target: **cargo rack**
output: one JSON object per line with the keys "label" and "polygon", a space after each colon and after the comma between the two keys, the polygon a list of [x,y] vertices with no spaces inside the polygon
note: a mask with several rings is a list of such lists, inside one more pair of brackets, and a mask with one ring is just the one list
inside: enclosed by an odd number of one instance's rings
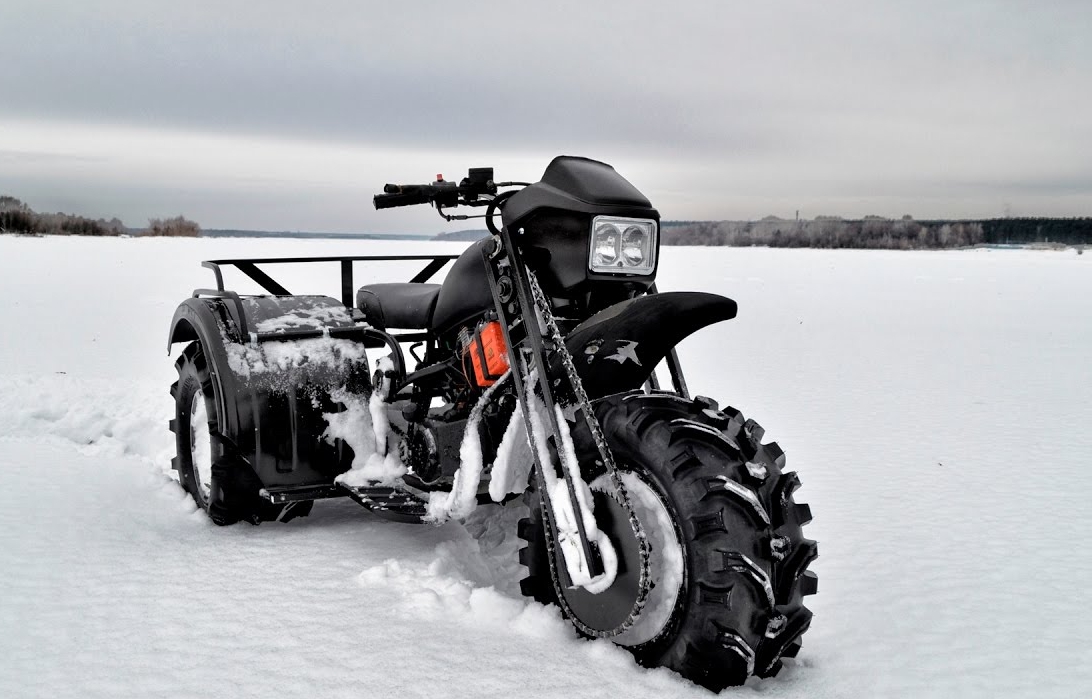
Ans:
{"label": "cargo rack", "polygon": [[430,279],[445,266],[460,256],[450,255],[400,255],[354,256],[294,257],[272,258],[246,258],[203,261],[202,266],[213,271],[216,281],[216,294],[226,294],[221,266],[233,266],[257,283],[265,290],[271,294],[279,296],[288,296],[293,295],[286,288],[262,270],[257,267],[258,264],[288,264],[318,262],[336,262],[340,264],[341,278],[341,300],[347,308],[354,308],[355,291],[353,281],[353,262],[389,261],[416,261],[429,260],[428,264],[409,280],[410,283],[424,283]]}
{"label": "cargo rack", "polygon": [[[192,297],[220,298],[232,303],[242,339],[248,337],[253,341],[300,339],[316,335],[316,331],[309,330],[254,334],[250,332],[241,297],[237,292],[225,288],[221,266],[235,267],[273,296],[294,296],[283,285],[257,266],[261,264],[286,264],[334,262],[339,263],[341,275],[341,302],[351,311],[355,310],[355,292],[353,278],[353,262],[429,261],[424,267],[410,279],[409,283],[425,283],[450,262],[457,259],[459,255],[422,255],[337,256],[227,259],[203,261],[201,266],[212,270],[216,283],[216,289],[201,288],[193,290]],[[373,329],[343,328],[326,330],[332,336],[363,333],[365,344],[370,347],[386,345],[396,352],[396,362],[400,372],[405,370],[398,343],[428,340],[428,333],[402,333],[395,335]]]}

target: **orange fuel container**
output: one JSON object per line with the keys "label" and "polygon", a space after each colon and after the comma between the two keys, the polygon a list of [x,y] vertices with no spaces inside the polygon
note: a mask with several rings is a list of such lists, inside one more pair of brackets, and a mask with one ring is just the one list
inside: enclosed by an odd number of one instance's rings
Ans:
{"label": "orange fuel container", "polygon": [[470,357],[473,374],[473,379],[478,387],[487,387],[493,385],[509,368],[508,356],[502,327],[499,321],[491,321],[479,327],[473,339],[467,347],[465,351]]}

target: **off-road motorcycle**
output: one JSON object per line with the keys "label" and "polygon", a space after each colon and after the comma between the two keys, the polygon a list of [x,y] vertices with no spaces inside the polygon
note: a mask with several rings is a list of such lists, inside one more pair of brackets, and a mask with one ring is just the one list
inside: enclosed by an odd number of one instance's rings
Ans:
{"label": "off-road motorcycle", "polygon": [[[710,293],[656,291],[660,216],[645,196],[607,164],[579,157],[557,157],[537,183],[495,182],[491,168],[472,169],[462,181],[388,186],[373,199],[376,209],[430,203],[447,220],[472,218],[448,213],[454,207],[483,207],[489,235],[458,255],[243,259],[207,261],[217,288],[196,290],[175,312],[167,343],[188,342],[177,361],[174,465],[182,485],[217,524],[291,519],[308,513],[316,499],[348,496],[379,515],[414,523],[466,518],[479,502],[525,499],[529,515],[519,522],[524,595],[558,606],[581,634],[625,646],[643,665],[667,667],[712,690],[775,674],[797,653],[812,616],[802,598],[816,591],[816,576],[806,568],[817,555],[816,544],[801,535],[811,511],[792,497],[800,482],[776,443],[763,443],[764,428],[735,409],[688,391],[674,346],[696,330],[736,316],[735,302]],[[306,262],[338,265],[342,297],[291,294],[260,266]],[[370,283],[354,289],[354,262],[428,261],[408,283]],[[224,288],[224,268],[247,275],[269,294],[243,296]],[[442,285],[427,280],[453,262]],[[671,388],[661,387],[658,366],[670,376]],[[379,350],[373,374],[366,355]]]}

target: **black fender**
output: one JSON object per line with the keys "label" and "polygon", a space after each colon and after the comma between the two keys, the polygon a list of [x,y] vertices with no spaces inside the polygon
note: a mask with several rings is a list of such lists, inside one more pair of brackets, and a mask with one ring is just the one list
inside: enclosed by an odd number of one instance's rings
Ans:
{"label": "black fender", "polygon": [[226,424],[218,425],[219,433],[235,442],[239,432],[239,422],[237,410],[238,383],[232,373],[223,371],[229,366],[224,344],[228,337],[229,328],[235,327],[223,299],[215,298],[190,298],[180,303],[171,321],[167,347],[168,355],[174,343],[196,341],[200,343],[208,365],[210,376],[217,389],[214,393],[218,402],[218,414]]}
{"label": "black fender", "polygon": [[259,347],[267,342],[277,342],[276,319],[299,317],[285,328],[295,334],[311,332],[320,337],[336,332],[346,335],[355,325],[340,301],[323,296],[240,297],[230,294],[220,297],[188,298],[177,307],[168,332],[168,350],[176,342],[200,341],[216,391],[219,421],[217,428],[226,450],[247,462],[266,488],[328,484],[339,474],[350,468],[354,452],[339,439],[332,444],[322,438],[328,424],[323,414],[343,411],[343,405],[332,400],[331,391],[342,387],[366,397],[371,391],[367,362],[357,370],[315,370],[284,374],[271,372],[261,376],[240,374],[232,365],[239,363],[239,347]]}
{"label": "black fender", "polygon": [[642,387],[655,367],[680,341],[703,327],[736,317],[737,302],[719,295],[701,292],[666,292],[640,296],[608,307],[580,324],[567,335],[565,341],[585,390],[591,399]]}

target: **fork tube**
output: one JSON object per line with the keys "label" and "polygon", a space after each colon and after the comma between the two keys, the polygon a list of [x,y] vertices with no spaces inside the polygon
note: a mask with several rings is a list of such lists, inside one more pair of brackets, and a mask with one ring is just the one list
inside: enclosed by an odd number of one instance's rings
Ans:
{"label": "fork tube", "polygon": [[[543,403],[549,418],[549,428],[554,442],[553,449],[547,444],[547,450],[552,460],[557,457],[558,463],[542,464],[536,449],[532,451],[539,470],[538,480],[540,488],[545,495],[544,504],[549,505],[549,495],[546,491],[542,469],[548,467],[561,472],[565,481],[572,506],[581,547],[592,578],[602,573],[602,564],[592,551],[586,532],[572,475],[557,452],[561,432],[555,408],[556,403],[551,389],[545,353],[546,349],[541,331],[537,309],[533,302],[528,281],[523,272],[522,261],[512,242],[507,228],[502,226],[500,244],[509,261],[509,270],[513,283],[518,314],[522,318],[526,337],[531,346],[534,366],[538,373]],[[500,299],[493,267],[494,262],[484,250],[488,280],[494,295],[496,306],[508,348],[516,386],[523,409],[526,426],[530,435],[531,429],[528,388],[519,374],[520,359],[508,333],[509,318],[510,314]]]}
{"label": "fork tube", "polygon": [[[672,347],[665,358],[674,388],[677,394],[683,398],[689,399],[690,397],[678,356],[676,348]],[[647,292],[649,295],[659,293],[654,282],[649,288]]]}

